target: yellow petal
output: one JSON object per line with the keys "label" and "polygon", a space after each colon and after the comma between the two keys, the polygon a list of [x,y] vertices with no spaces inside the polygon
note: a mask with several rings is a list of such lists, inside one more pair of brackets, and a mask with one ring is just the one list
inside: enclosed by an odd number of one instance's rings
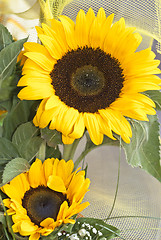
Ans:
{"label": "yellow petal", "polygon": [[64,220],[65,217],[68,209],[68,205],[67,201],[65,201],[61,204],[59,212],[57,216],[57,220]]}
{"label": "yellow petal", "polygon": [[35,232],[37,233],[32,234],[29,236],[29,240],[38,240],[40,237],[40,233],[39,233]]}
{"label": "yellow petal", "polygon": [[18,191],[19,189],[19,195],[21,196],[21,200],[22,199],[26,191],[28,191],[30,187],[29,184],[27,177],[28,176],[24,173],[21,174],[17,176],[10,182],[10,186],[12,186],[16,188]]}
{"label": "yellow petal", "polygon": [[49,97],[53,94],[54,94],[54,89],[53,91],[52,85],[48,84],[43,84],[37,85],[37,88],[35,84],[32,84],[32,86],[29,86],[25,87],[19,92],[18,97],[22,100],[37,100]]}
{"label": "yellow petal", "polygon": [[34,117],[33,122],[35,126],[38,126],[39,124],[39,122],[41,118],[42,112],[44,111],[44,107],[46,102],[46,99],[43,99],[40,104],[37,110],[36,116]]}
{"label": "yellow petal", "polygon": [[41,41],[47,49],[52,57],[55,59],[60,59],[64,53],[59,43],[56,38],[51,37],[44,35],[39,35],[39,37]]}
{"label": "yellow petal", "polygon": [[33,71],[31,74],[28,74],[22,77],[21,78],[18,83],[17,86],[21,86],[32,85],[32,83],[36,83],[37,85],[42,83],[43,84],[47,83],[48,84],[52,83],[52,78],[51,80],[50,76],[43,74],[37,73],[36,75]]}
{"label": "yellow petal", "polygon": [[100,129],[99,124],[95,115],[96,114],[90,113],[84,113],[84,119],[85,125],[89,133],[91,139],[94,144],[98,145],[102,143],[103,139],[103,135],[100,131]]}
{"label": "yellow petal", "polygon": [[4,193],[12,199],[14,199],[20,203],[21,203],[21,200],[22,194],[19,189],[19,188],[16,187],[18,186],[9,185],[11,184],[7,184],[3,186],[2,189]]}
{"label": "yellow petal", "polygon": [[71,49],[77,49],[78,46],[74,37],[74,31],[75,25],[73,21],[69,18],[66,16],[60,16],[59,19],[60,19],[63,26],[66,38],[68,44]]}
{"label": "yellow petal", "polygon": [[85,128],[84,120],[83,115],[83,113],[79,113],[79,115],[77,119],[78,120],[76,120],[71,133],[68,135],[69,137],[74,139],[81,138],[83,135]]}
{"label": "yellow petal", "polygon": [[75,36],[77,43],[79,46],[79,47],[88,45],[88,31],[86,21],[86,17],[84,11],[81,9],[78,13],[76,19],[75,32]]}
{"label": "yellow petal", "polygon": [[65,144],[72,144],[73,143],[75,139],[67,136],[64,136],[62,133],[62,142]]}
{"label": "yellow petal", "polygon": [[52,108],[54,109],[50,109],[42,112],[41,116],[39,120],[39,126],[40,128],[44,128],[49,124],[51,120],[57,116],[59,112],[59,108]]}
{"label": "yellow petal", "polygon": [[30,74],[31,76],[32,72],[34,72],[40,73],[46,75],[47,75],[51,72],[49,71],[47,71],[42,68],[36,63],[32,60],[31,59],[27,59],[25,62],[24,66],[23,67],[22,72],[23,76],[25,74]]}
{"label": "yellow petal", "polygon": [[52,218],[47,218],[41,222],[40,225],[41,226],[45,228],[49,227],[50,225],[54,223],[54,219]]}
{"label": "yellow petal", "polygon": [[34,42],[27,42],[25,43],[24,44],[24,48],[26,52],[38,52],[43,54],[44,55],[48,56],[50,59],[51,57],[48,52],[46,48],[42,45]]}
{"label": "yellow petal", "polygon": [[63,114],[59,113],[58,118],[58,123],[56,125],[56,129],[61,132],[64,134],[62,135],[68,136],[72,131],[76,121],[78,119],[79,115],[79,114],[78,110],[75,109],[70,107],[69,109],[68,107],[63,109],[65,111],[61,113]]}
{"label": "yellow petal", "polygon": [[36,160],[31,166],[29,172],[29,181],[32,188],[35,188],[39,186],[40,185],[46,185],[45,177],[44,174],[43,170],[42,161],[38,159],[36,159]]}
{"label": "yellow petal", "polygon": [[53,166],[54,158],[49,158],[45,160],[43,164],[43,167],[45,176],[46,182],[48,181],[48,177],[51,175],[52,175],[53,170]]}
{"label": "yellow petal", "polygon": [[66,188],[63,181],[61,177],[55,176],[51,175],[53,176],[49,176],[47,184],[48,187],[53,190],[59,192],[66,193]]}
{"label": "yellow petal", "polygon": [[22,221],[20,225],[19,226],[19,231],[20,235],[25,236],[27,236],[35,233],[35,232],[38,228],[39,227],[35,225],[30,221]]}
{"label": "yellow petal", "polygon": [[49,60],[49,58],[45,55],[41,53],[37,52],[28,52],[24,54],[26,56],[32,60],[36,63],[42,68],[47,71],[50,72],[53,70],[54,64],[57,62],[53,59]]}
{"label": "yellow petal", "polygon": [[114,15],[115,14],[110,14],[112,15],[109,15],[102,25],[100,35],[100,46],[102,50],[103,48],[104,41],[106,37],[106,36],[108,33],[111,27],[113,21]]}
{"label": "yellow petal", "polygon": [[[51,28],[46,24],[42,23],[42,26],[45,34],[50,37],[56,39],[59,44],[61,48],[64,53],[68,51],[69,49],[69,48],[66,41],[65,36],[64,30],[62,24],[58,21],[54,19],[52,19],[51,22],[52,28]],[[56,27],[57,24],[57,29]]]}

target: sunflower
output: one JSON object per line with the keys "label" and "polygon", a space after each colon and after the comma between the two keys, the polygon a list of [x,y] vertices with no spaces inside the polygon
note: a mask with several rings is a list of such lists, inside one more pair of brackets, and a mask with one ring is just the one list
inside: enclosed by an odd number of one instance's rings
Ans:
{"label": "sunflower", "polygon": [[74,224],[75,220],[71,218],[89,205],[88,202],[81,203],[85,194],[88,190],[89,184],[90,183],[89,179],[84,177],[85,171],[73,172],[74,165],[72,160],[66,161],[52,158],[50,159],[46,159],[43,163],[38,159],[32,164],[28,172],[20,174],[12,180],[11,180],[9,184],[4,185],[1,189],[9,198],[3,200],[5,206],[8,208],[7,213],[12,216],[12,219],[14,223],[12,227],[14,232],[24,236],[29,236],[29,240],[36,240],[40,238],[40,235],[47,236],[57,227],[64,223],[69,223]]}
{"label": "sunflower", "polygon": [[134,27],[126,27],[124,17],[112,24],[114,15],[112,14],[106,18],[105,12],[101,7],[96,17],[93,11],[90,7],[86,15],[82,9],[78,12],[75,24],[71,19],[66,16],[60,16],[59,20],[51,19],[51,27],[45,24],[41,27],[37,27],[38,36],[43,45],[36,43],[25,43],[25,47],[27,59],[23,68],[23,76],[20,80],[17,86],[25,86],[18,94],[19,99],[33,100],[42,99],[33,121],[35,125],[44,128],[49,125],[49,129],[55,129],[62,132],[62,139],[65,144],[70,144],[76,139],[81,138],[86,128],[93,143],[97,145],[102,143],[104,134],[114,140],[113,132],[120,136],[128,144],[132,135],[131,127],[126,117],[148,122],[147,114],[152,115],[156,113],[154,109],[155,105],[153,101],[142,93],[147,90],[159,90],[161,81],[155,74],[161,73],[158,67],[160,60],[154,60],[155,55],[150,48],[137,52],[136,51],[142,40],[140,34],[136,32]]}

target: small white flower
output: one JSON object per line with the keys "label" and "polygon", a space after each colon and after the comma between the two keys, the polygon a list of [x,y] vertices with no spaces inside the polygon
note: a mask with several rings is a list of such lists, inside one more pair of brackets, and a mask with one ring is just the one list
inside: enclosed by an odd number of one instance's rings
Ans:
{"label": "small white flower", "polygon": [[92,230],[95,235],[97,233],[97,229],[95,228],[92,229]]}
{"label": "small white flower", "polygon": [[79,240],[79,238],[77,234],[72,234],[70,237],[71,240]]}
{"label": "small white flower", "polygon": [[81,237],[84,237],[86,234],[87,233],[85,229],[80,229],[79,232],[78,232]]}

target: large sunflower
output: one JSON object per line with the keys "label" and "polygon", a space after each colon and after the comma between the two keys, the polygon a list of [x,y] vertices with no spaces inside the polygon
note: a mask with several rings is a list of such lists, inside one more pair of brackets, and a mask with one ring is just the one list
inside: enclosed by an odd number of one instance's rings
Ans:
{"label": "large sunflower", "polygon": [[88,190],[89,184],[90,183],[89,179],[84,177],[85,171],[73,172],[74,165],[72,160],[66,161],[52,158],[44,161],[43,165],[39,158],[33,163],[29,171],[21,174],[14,178],[10,183],[5,185],[1,188],[5,194],[9,196],[9,198],[3,200],[4,204],[8,209],[7,211],[9,215],[12,215],[12,219],[14,223],[12,227],[14,232],[19,232],[20,235],[25,236],[30,236],[28,240],[39,240],[40,235],[47,236],[57,227],[64,223],[73,223],[76,221],[71,217],[73,216],[81,211],[89,205],[89,202],[81,203],[85,194]]}
{"label": "large sunflower", "polygon": [[154,60],[155,55],[150,48],[137,52],[136,51],[142,39],[140,34],[136,33],[134,27],[125,27],[125,22],[123,17],[112,25],[114,14],[106,18],[105,11],[100,7],[96,18],[92,9],[85,14],[83,10],[80,10],[76,18],[76,23],[66,16],[60,16],[60,21],[55,20],[51,20],[51,27],[42,23],[42,28],[37,27],[38,36],[43,45],[36,43],[25,43],[24,47],[27,52],[25,54],[28,58],[23,68],[23,76],[19,81],[18,86],[27,86],[20,91],[18,97],[21,99],[33,100],[42,99],[34,120],[34,125],[44,128],[49,124],[49,129],[56,129],[62,133],[63,143],[70,144],[76,139],[82,137],[85,129],[88,130],[91,140],[96,144],[101,144],[104,134],[113,139],[114,139],[112,131],[121,136],[124,141],[129,143],[132,136],[131,126],[125,117],[129,117],[135,119],[143,121],[148,121],[147,114],[152,115],[156,113],[154,109],[155,105],[153,101],[142,93],[147,90],[159,90],[161,81],[155,74],[161,73],[158,68],[159,60]]}

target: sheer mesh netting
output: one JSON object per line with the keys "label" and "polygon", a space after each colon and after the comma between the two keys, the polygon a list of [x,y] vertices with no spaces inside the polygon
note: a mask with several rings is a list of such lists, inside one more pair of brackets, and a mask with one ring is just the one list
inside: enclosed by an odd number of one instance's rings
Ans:
{"label": "sheer mesh netting", "polygon": [[[138,168],[133,168],[126,163],[125,157],[123,153],[121,161],[120,180],[118,193],[115,207],[111,215],[112,219],[107,221],[109,223],[121,229],[121,236],[127,240],[161,240],[161,220],[159,219],[161,216],[161,190],[160,183],[152,177]],[[90,6],[93,8],[96,14],[100,7],[104,8],[107,16],[114,12],[115,16],[114,21],[118,21],[121,17],[125,18],[126,25],[131,26],[135,26],[139,32],[143,37],[143,41],[139,49],[140,50],[152,46],[158,57],[160,58],[161,48],[161,1],[157,0],[147,0],[143,1],[139,0],[112,0],[108,1],[102,0],[73,0],[64,9],[63,14],[70,16],[75,21],[78,11],[82,8],[86,13]],[[86,197],[90,204],[90,206],[83,212],[84,216],[105,219],[108,217],[113,203],[115,193],[117,178],[119,152],[119,148],[106,146],[107,147],[101,147],[93,151],[87,156],[85,160],[88,164],[88,176],[91,180],[91,187],[89,192]],[[124,216],[121,218],[116,218],[120,216]],[[127,217],[129,216],[136,216],[134,217]]]}
{"label": "sheer mesh netting", "polygon": [[[161,206],[160,202],[161,198],[161,190],[160,183],[155,179],[139,168],[133,168],[126,163],[125,157],[122,150],[120,173],[119,189],[114,209],[111,215],[111,219],[106,222],[115,226],[121,230],[120,235],[127,240],[161,240],[161,220],[159,219],[161,216]],[[86,200],[90,201],[90,205],[82,214],[87,217],[92,217],[106,219],[109,215],[114,199],[116,187],[118,170],[119,148],[115,147],[105,146],[90,152],[85,159],[88,165],[88,176],[91,181],[90,191],[86,194]],[[121,239],[120,237],[115,239]]]}
{"label": "sheer mesh netting", "polygon": [[68,15],[74,20],[80,8],[81,8],[86,11],[87,11],[89,7],[93,8],[96,13],[101,5],[105,10],[107,14],[107,16],[112,13],[116,14],[115,15],[115,21],[116,21],[122,17],[124,17],[126,21],[126,24],[130,26],[135,26],[142,34],[146,35],[146,40],[144,39],[146,41],[151,41],[152,39],[151,38],[157,39],[157,43],[156,48],[159,53],[161,53],[161,1],[159,0],[109,0],[111,1],[105,0],[73,0],[65,7],[63,13],[67,14]]}
{"label": "sheer mesh netting", "polygon": [[[161,187],[158,181],[139,168],[133,168],[126,163],[125,157],[122,150],[120,174],[119,188],[115,206],[111,215],[112,219],[107,221],[121,230],[121,236],[127,240],[161,240]],[[69,4],[67,4],[62,13],[70,17],[75,21],[76,15],[81,8],[86,12],[91,6],[97,14],[98,8],[102,7],[105,9],[107,16],[114,12],[115,16],[114,22],[122,17],[125,17],[126,25],[138,27],[137,29],[143,36],[143,42],[139,49],[145,48],[155,43],[156,50],[161,53],[161,0],[101,0],[68,0]],[[83,211],[83,215],[87,217],[92,217],[106,219],[110,213],[114,198],[116,186],[118,170],[119,148],[115,147],[106,146],[102,147],[99,147],[89,153],[86,158],[84,165],[88,164],[88,176],[91,180],[91,184],[90,191],[87,193],[85,201],[87,200],[91,203],[87,209]],[[37,41],[37,37],[36,32],[32,30],[29,35],[30,37],[30,41]],[[84,149],[84,141],[78,151]],[[55,3],[62,2],[65,0],[55,0]],[[22,19],[20,19],[20,23],[22,23]],[[38,25],[37,21],[34,25]]]}

